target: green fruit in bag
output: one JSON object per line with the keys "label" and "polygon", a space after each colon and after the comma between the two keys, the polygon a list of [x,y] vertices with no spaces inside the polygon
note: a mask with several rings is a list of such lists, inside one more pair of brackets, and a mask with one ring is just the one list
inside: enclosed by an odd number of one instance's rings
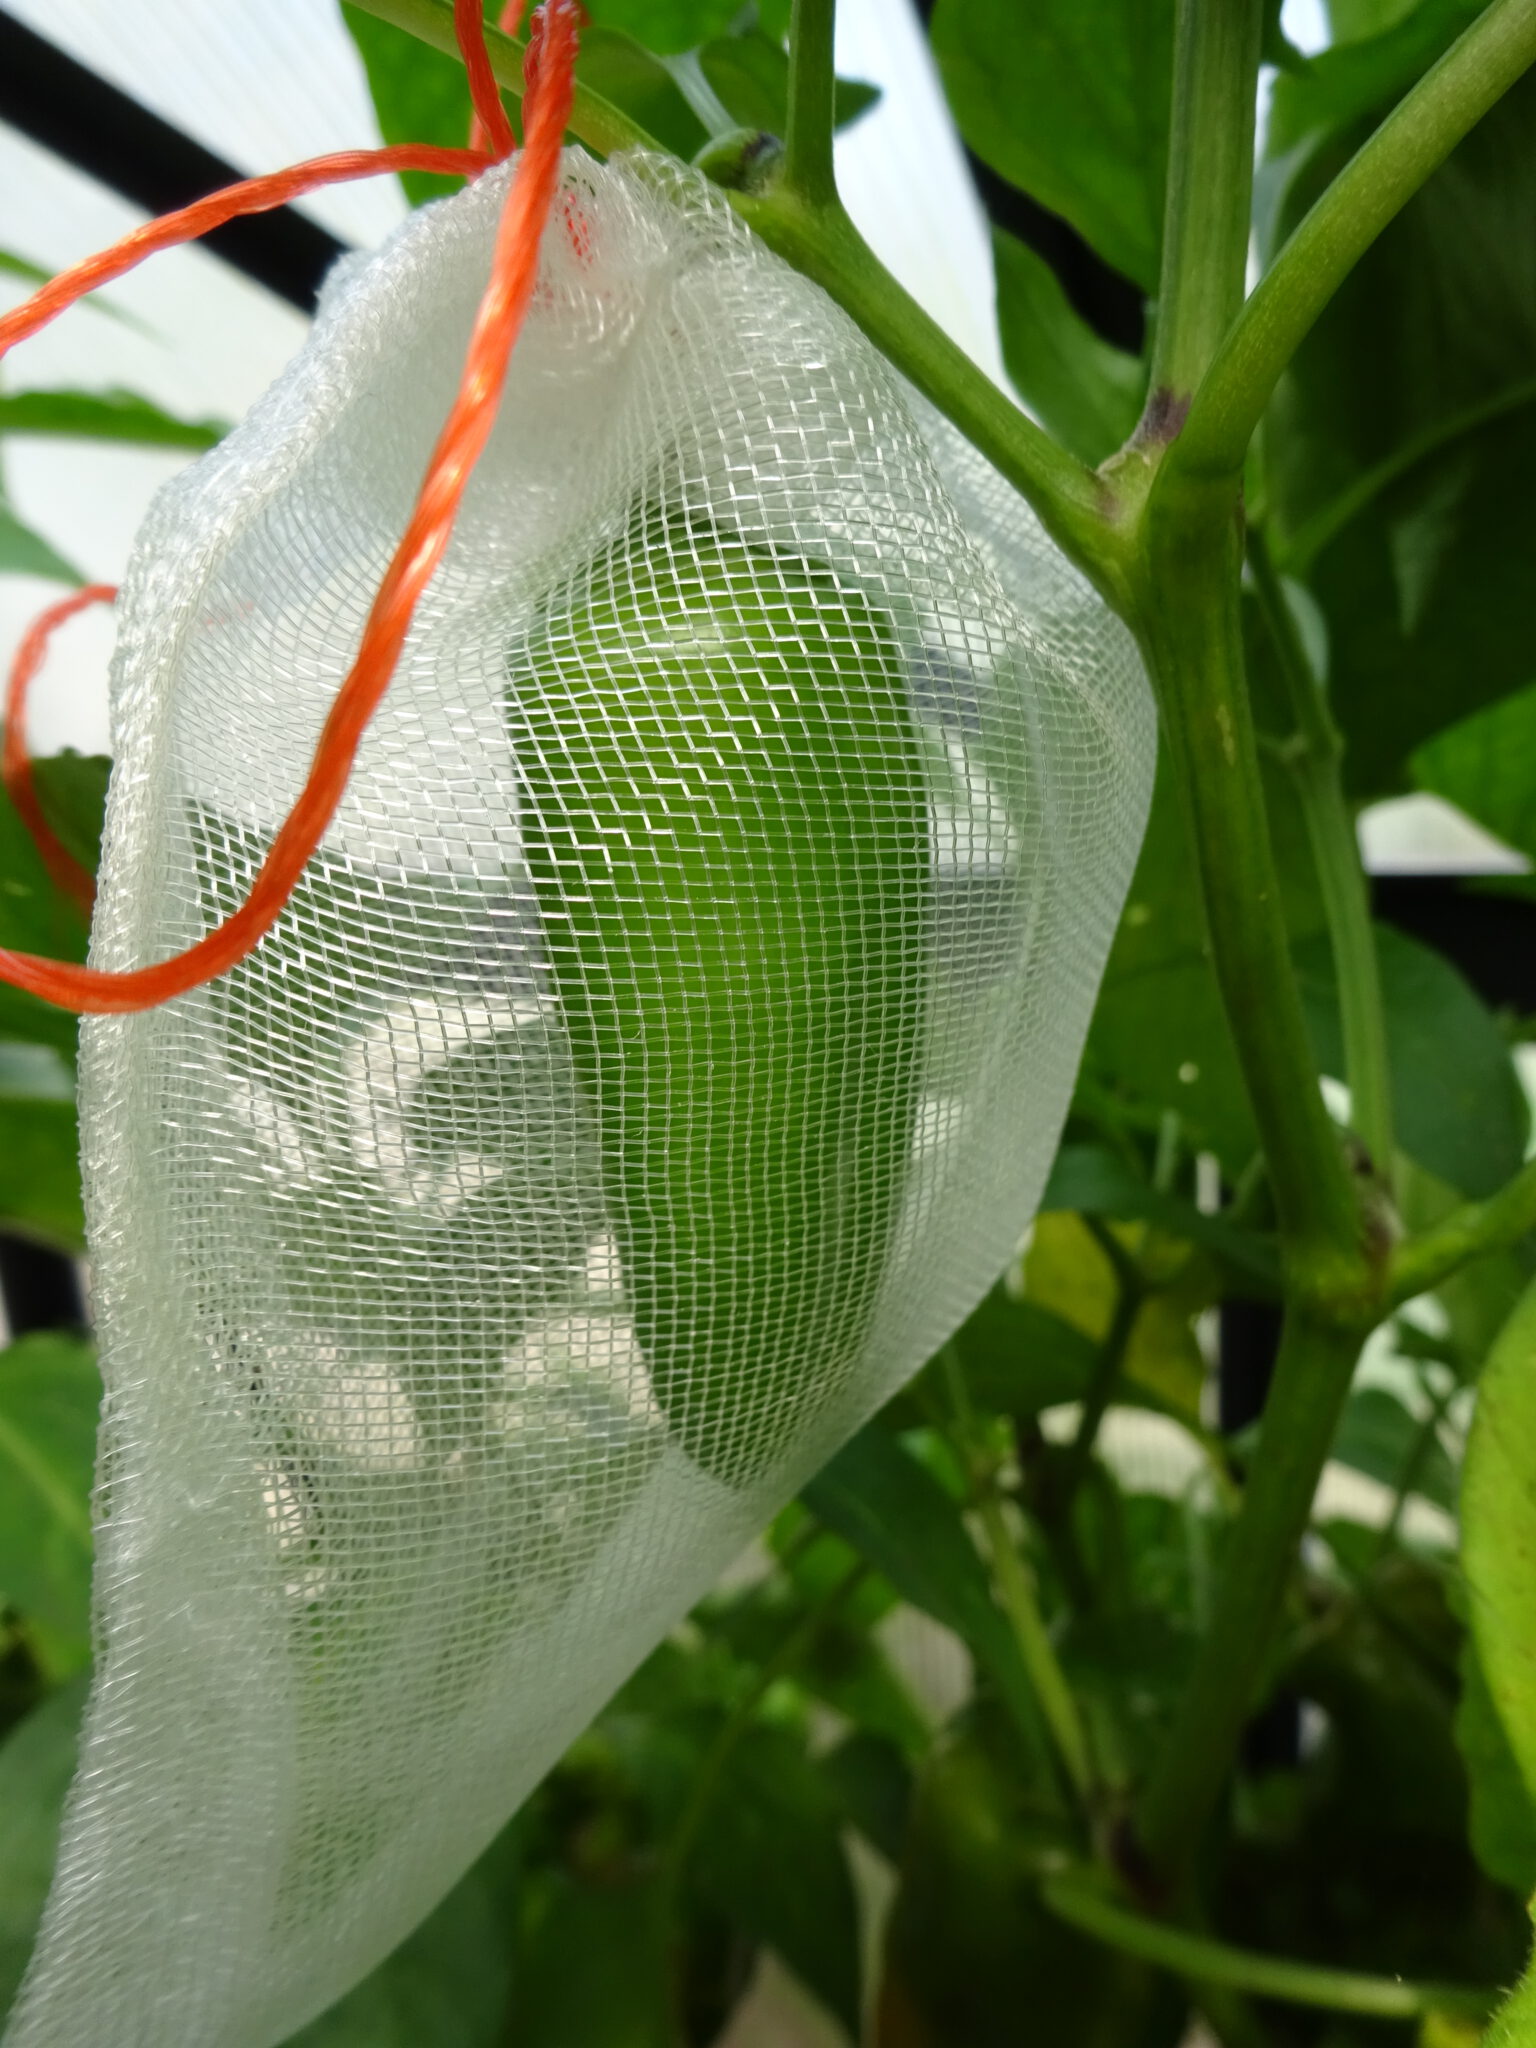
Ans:
{"label": "green fruit in bag", "polygon": [[820,565],[691,522],[621,541],[550,599],[512,662],[511,729],[522,795],[520,823],[552,980],[581,1090],[596,1118],[603,1182],[629,1307],[657,1401],[687,1452],[723,1480],[742,1484],[772,1467],[806,1418],[807,1396],[830,1395],[863,1345],[907,1177],[918,1097],[931,900],[929,808],[921,751],[891,620]]}

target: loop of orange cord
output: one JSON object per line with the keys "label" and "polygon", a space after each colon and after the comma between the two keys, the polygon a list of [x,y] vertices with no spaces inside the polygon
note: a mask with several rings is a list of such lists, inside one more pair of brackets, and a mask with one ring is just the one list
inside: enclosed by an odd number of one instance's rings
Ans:
{"label": "loop of orange cord", "polygon": [[[446,550],[467,481],[490,435],[509,360],[536,282],[541,237],[558,185],[562,143],[571,105],[578,22],[575,0],[545,0],[531,36],[524,104],[524,141],[502,211],[489,278],[475,318],[457,394],[434,450],[410,520],[379,585],[355,659],[323,727],[305,786],[267,853],[245,903],[194,945],[164,962],[125,972],[103,972],[0,948],[0,979],[80,1013],[122,1013],[145,1009],[206,983],[242,960],[277,920],[340,802],[364,731],[393,674],[418,601]],[[188,239],[236,213],[275,205],[316,185],[385,169],[480,170],[491,160],[478,151],[410,147],[325,158],[231,188],[148,226],[54,281],[0,324],[0,353],[94,286],[122,273],[155,249]],[[478,8],[468,8],[470,45],[485,54]]]}
{"label": "loop of orange cord", "polygon": [[[487,149],[498,161],[511,153],[514,147],[514,136],[491,68],[484,40],[482,0],[455,0],[455,31],[465,61],[473,108],[469,137],[470,149]],[[523,0],[506,0],[496,23],[500,33],[515,36],[523,10]]]}
{"label": "loop of orange cord", "polygon": [[0,757],[0,777],[13,805],[29,833],[57,889],[71,897],[88,921],[95,902],[95,880],[59,840],[43,812],[25,736],[25,710],[28,687],[40,668],[54,631],[77,613],[97,603],[111,603],[117,594],[115,585],[99,584],[82,588],[42,612],[29,626],[12,664],[6,692],[4,742]]}

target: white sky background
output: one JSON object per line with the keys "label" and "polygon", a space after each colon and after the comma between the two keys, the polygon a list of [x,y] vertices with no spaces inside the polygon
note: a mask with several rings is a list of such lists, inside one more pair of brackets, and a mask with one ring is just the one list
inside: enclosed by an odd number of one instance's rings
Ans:
{"label": "white sky background", "polygon": [[[5,0],[14,14],[246,173],[378,139],[360,65],[331,0],[263,0],[260,7],[213,6],[212,0]],[[850,212],[895,274],[994,378],[1003,378],[993,316],[990,242],[917,17],[906,0],[841,0],[836,47],[840,71],[881,85],[882,103],[838,141],[839,176]],[[150,325],[148,336],[79,309],[12,354],[3,372],[10,385],[128,384],[184,415],[239,416],[303,341],[303,318],[216,259],[191,249],[163,256],[112,289],[115,300]],[[3,452],[7,486],[19,513],[92,578],[118,581],[149,494],[181,463],[179,456],[95,444],[7,439]],[[0,245],[57,269],[135,226],[136,211],[10,131],[0,127]],[[37,691],[31,732],[36,748],[107,748],[106,673],[112,622],[104,611],[71,626]],[[1411,798],[1378,808],[1365,824],[1367,849],[1375,866],[1507,866],[1511,856],[1433,799]],[[361,245],[377,241],[404,212],[392,179],[315,194],[304,206],[341,238]],[[0,655],[58,587],[0,576]],[[1321,0],[1286,0],[1285,27],[1298,46],[1315,49],[1326,39]],[[0,280],[6,303],[19,296],[10,280]]]}

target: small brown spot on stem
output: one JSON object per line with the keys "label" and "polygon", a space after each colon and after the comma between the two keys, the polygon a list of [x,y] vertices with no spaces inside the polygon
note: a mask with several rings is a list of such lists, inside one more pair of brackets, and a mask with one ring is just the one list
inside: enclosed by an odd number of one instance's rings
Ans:
{"label": "small brown spot on stem", "polygon": [[1138,442],[1167,445],[1178,437],[1190,409],[1191,399],[1190,394],[1177,394],[1170,387],[1160,386],[1150,393],[1135,437]]}

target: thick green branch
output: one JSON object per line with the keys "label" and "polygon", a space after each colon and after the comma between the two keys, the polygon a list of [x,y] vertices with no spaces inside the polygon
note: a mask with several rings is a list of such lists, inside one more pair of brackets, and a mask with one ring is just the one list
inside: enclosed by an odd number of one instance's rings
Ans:
{"label": "thick green branch", "polygon": [[1142,643],[1159,697],[1170,756],[1191,835],[1217,978],[1268,1165],[1284,1243],[1289,1283],[1334,1298],[1345,1319],[1354,1318],[1359,1304],[1342,1297],[1369,1285],[1358,1196],[1322,1098],[1292,964],[1271,844],[1245,677],[1240,610],[1241,514],[1229,487],[1169,491],[1165,466],[1143,525]]}
{"label": "thick green branch", "polygon": [[1195,1983],[1235,1988],[1252,1994],[1335,2011],[1384,2018],[1414,2019],[1434,2013],[1483,2019],[1499,1994],[1479,1988],[1418,1983],[1318,1966],[1236,1948],[1206,1936],[1144,1917],[1117,1903],[1089,1880],[1067,1874],[1046,1878],[1039,1889],[1043,1903],[1061,1919],[1120,1951],[1163,1967]]}
{"label": "thick green branch", "polygon": [[782,179],[783,187],[809,206],[832,203],[836,197],[833,157],[835,76],[834,59],[835,0],[794,0],[791,31],[788,111]]}
{"label": "thick green branch", "polygon": [[1323,1464],[1331,1446],[1365,1332],[1319,1324],[1293,1308],[1288,1313],[1259,1446],[1223,1571],[1212,1622],[1136,1824],[1140,1845],[1157,1880],[1175,1886],[1186,1871],[1221,1793],[1243,1726],[1259,1697],[1265,1659]]}
{"label": "thick green branch", "polygon": [[1510,1248],[1536,1229],[1536,1163],[1534,1159],[1493,1197],[1461,1206],[1443,1220],[1399,1246],[1390,1264],[1390,1301],[1394,1306],[1439,1286],[1475,1257]]}
{"label": "thick green branch", "polygon": [[1125,610],[1129,588],[1125,570],[1126,537],[1116,523],[1118,507],[1114,488],[1068,453],[1012,403],[883,267],[840,205],[808,207],[782,188],[766,194],[730,191],[731,205],[777,254],[824,289],[848,313],[884,356],[923,393],[1028,501],[1054,539],[1116,609]]}
{"label": "thick green branch", "polygon": [[1150,380],[1149,427],[1174,427],[1242,303],[1249,236],[1257,75],[1260,58],[1263,10],[1259,0],[1179,0],[1163,256]]}
{"label": "thick green branch", "polygon": [[1390,1178],[1394,1146],[1388,1046],[1368,891],[1341,774],[1342,746],[1261,531],[1248,537],[1248,557],[1256,594],[1268,629],[1296,728],[1286,758],[1299,797],[1324,904],[1337,982],[1353,1125],[1382,1177]]}
{"label": "thick green branch", "polygon": [[1170,459],[1191,476],[1235,476],[1277,381],[1319,315],[1368,247],[1489,108],[1515,83],[1536,58],[1536,0],[1494,0],[1365,143],[1304,218],[1250,298],[1197,390],[1187,421]]}

